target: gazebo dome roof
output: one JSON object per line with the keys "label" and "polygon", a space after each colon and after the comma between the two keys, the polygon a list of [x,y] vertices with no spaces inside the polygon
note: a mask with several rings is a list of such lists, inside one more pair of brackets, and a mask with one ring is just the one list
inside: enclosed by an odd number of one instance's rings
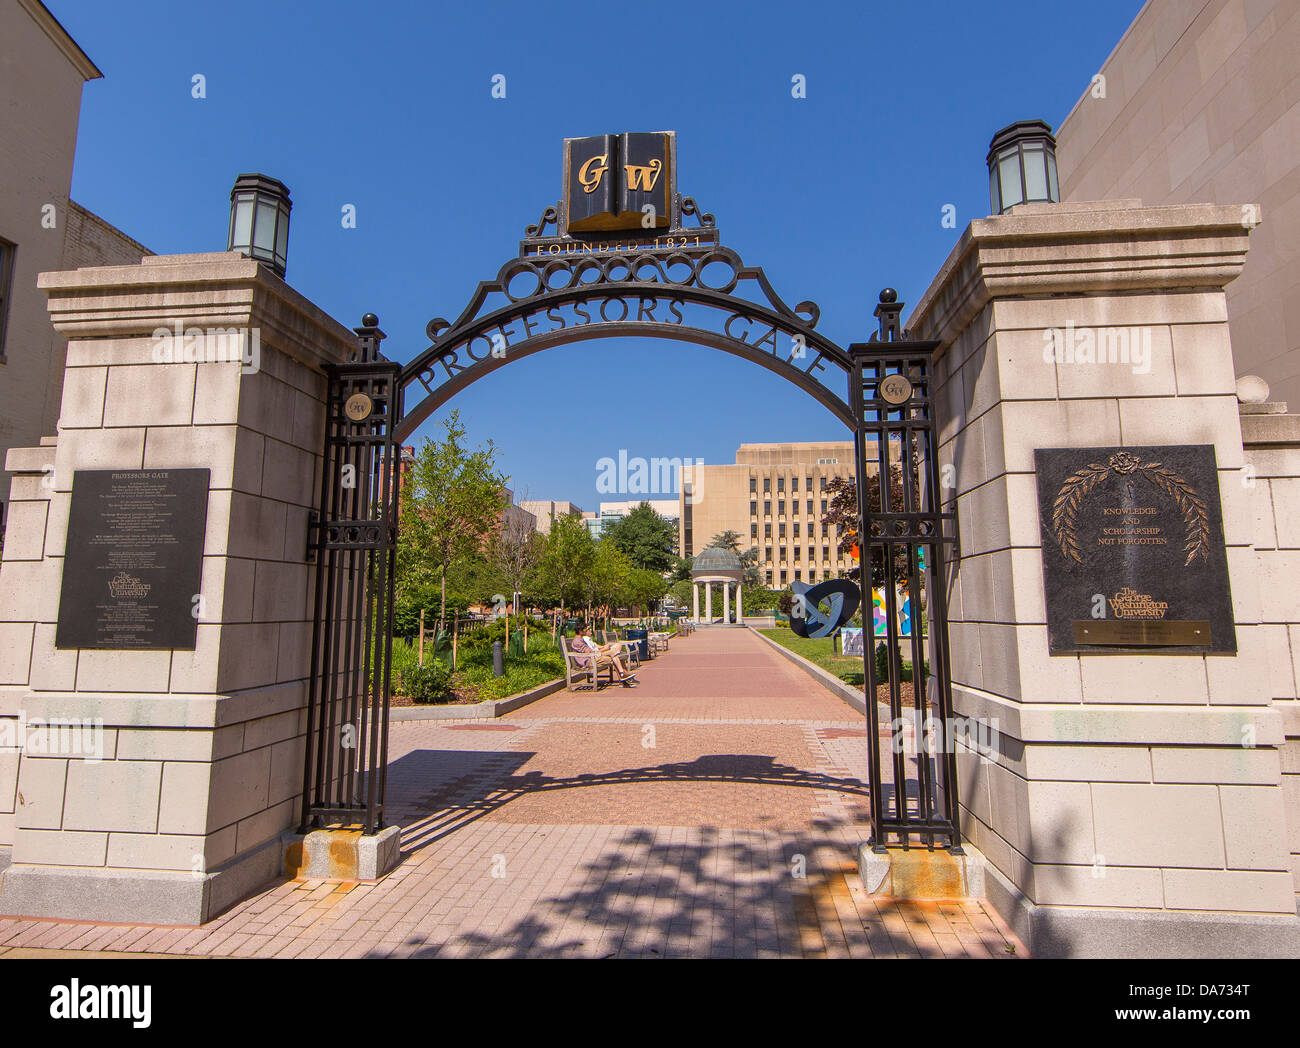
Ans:
{"label": "gazebo dome roof", "polygon": [[716,547],[710,547],[700,552],[693,561],[692,568],[692,573],[715,572],[736,572],[741,570],[741,564],[738,556],[733,552],[727,549]]}

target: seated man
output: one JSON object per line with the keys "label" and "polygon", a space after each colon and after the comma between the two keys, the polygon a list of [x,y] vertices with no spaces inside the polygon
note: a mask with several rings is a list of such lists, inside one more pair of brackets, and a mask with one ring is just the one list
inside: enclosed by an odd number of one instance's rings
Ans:
{"label": "seated man", "polygon": [[638,683],[635,674],[628,673],[621,643],[616,641],[610,644],[602,646],[595,643],[589,635],[589,627],[585,624],[579,624],[575,631],[575,635],[571,648],[576,653],[588,653],[595,658],[595,665],[600,668],[611,663],[619,675],[618,682],[625,687],[635,687]]}

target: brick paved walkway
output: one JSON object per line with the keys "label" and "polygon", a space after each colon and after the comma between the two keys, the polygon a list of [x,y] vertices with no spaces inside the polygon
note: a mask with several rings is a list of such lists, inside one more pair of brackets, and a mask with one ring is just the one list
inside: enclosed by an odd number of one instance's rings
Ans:
{"label": "brick paved walkway", "polygon": [[929,904],[890,903],[866,896],[855,870],[856,844],[866,838],[866,739],[861,717],[746,631],[715,628],[673,641],[672,651],[642,667],[640,688],[553,695],[497,721],[401,722],[392,727],[388,789],[391,819],[403,826],[403,863],[380,883],[281,882],[197,929],[0,919],[0,956],[32,955],[49,949],[224,956],[329,957],[673,956],[778,957],[1012,956],[1025,953],[997,916],[977,901]]}

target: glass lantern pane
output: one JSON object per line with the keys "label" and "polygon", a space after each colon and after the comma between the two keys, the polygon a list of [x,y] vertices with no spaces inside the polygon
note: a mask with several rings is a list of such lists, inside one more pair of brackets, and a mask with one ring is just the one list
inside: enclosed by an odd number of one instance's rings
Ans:
{"label": "glass lantern pane", "polygon": [[1048,183],[1050,198],[1053,202],[1059,202],[1060,198],[1059,188],[1057,176],[1056,160],[1054,154],[1049,152],[1047,155]]}
{"label": "glass lantern pane", "polygon": [[274,201],[259,200],[257,206],[257,219],[255,229],[253,245],[256,250],[265,253],[269,257],[273,247],[275,235],[277,215],[277,209]]}
{"label": "glass lantern pane", "polygon": [[991,213],[996,215],[1002,211],[998,182],[997,172],[996,167],[990,170],[989,177],[990,191]]}
{"label": "glass lantern pane", "polygon": [[1045,153],[1041,146],[1025,146],[1023,154],[1026,183],[1025,188],[1025,199],[1031,201],[1047,201],[1047,180],[1045,158]]}
{"label": "glass lantern pane", "polygon": [[251,233],[253,210],[253,200],[249,197],[238,197],[236,201],[232,225],[231,248],[235,250],[247,251],[251,243]]}
{"label": "glass lantern pane", "polygon": [[278,223],[276,240],[275,255],[277,264],[283,267],[287,257],[287,244],[289,221],[289,216],[281,211]]}
{"label": "glass lantern pane", "polygon": [[999,157],[998,166],[1002,196],[1002,210],[1024,202],[1024,196],[1021,184],[1020,163],[1018,151],[1013,150]]}

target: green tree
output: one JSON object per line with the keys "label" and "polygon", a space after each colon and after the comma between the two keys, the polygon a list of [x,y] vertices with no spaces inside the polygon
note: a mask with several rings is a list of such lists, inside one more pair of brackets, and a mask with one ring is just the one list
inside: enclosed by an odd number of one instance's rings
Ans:
{"label": "green tree", "polygon": [[398,588],[425,587],[436,578],[440,589],[439,627],[445,626],[447,572],[457,559],[480,550],[484,539],[499,522],[505,499],[503,490],[507,479],[494,470],[497,451],[490,441],[472,452],[465,445],[466,431],[454,410],[444,422],[446,437],[438,443],[426,437],[408,472],[402,493],[398,549]]}
{"label": "green tree", "polygon": [[627,515],[607,525],[602,539],[610,542],[627,557],[634,567],[662,572],[671,569],[675,558],[676,532],[672,524],[656,512],[648,503],[643,501]]}
{"label": "green tree", "polygon": [[[527,519],[516,516],[505,523],[492,537],[487,547],[487,555],[503,587],[508,609],[513,606],[513,594],[523,593],[531,578],[535,567],[541,557],[543,538]],[[509,623],[507,618],[507,635]]]}
{"label": "green tree", "polygon": [[585,601],[587,596],[586,581],[590,576],[595,556],[595,545],[583,520],[569,515],[555,517],[541,552],[536,571],[537,585],[542,595],[557,603],[561,617],[566,606]]}
{"label": "green tree", "polygon": [[628,577],[634,570],[632,563],[626,555],[607,539],[595,544],[590,571],[585,581],[588,604],[596,609],[597,617],[608,621],[614,607],[620,604],[626,588]]}
{"label": "green tree", "polygon": [[648,614],[667,591],[667,584],[661,574],[653,570],[637,568],[633,568],[628,574],[624,582],[622,603],[629,607],[641,607]]}
{"label": "green tree", "polygon": [[[839,553],[851,554],[858,541],[858,498],[856,482],[853,477],[835,477],[830,480],[826,488],[829,498],[828,509],[822,518],[823,525],[833,525],[837,530]],[[888,480],[890,512],[901,512],[905,506],[906,484],[901,465],[894,463],[889,466]],[[882,487],[878,472],[869,476],[866,490],[867,516],[882,513]],[[860,550],[861,557],[870,557],[872,566],[872,584],[878,586],[884,582],[885,566],[883,556],[871,556],[870,550]],[[906,578],[909,570],[907,546],[895,545],[894,570],[897,578]],[[921,506],[919,478],[919,455],[914,444],[912,505]],[[842,574],[855,582],[860,580],[860,567],[854,567]]]}

